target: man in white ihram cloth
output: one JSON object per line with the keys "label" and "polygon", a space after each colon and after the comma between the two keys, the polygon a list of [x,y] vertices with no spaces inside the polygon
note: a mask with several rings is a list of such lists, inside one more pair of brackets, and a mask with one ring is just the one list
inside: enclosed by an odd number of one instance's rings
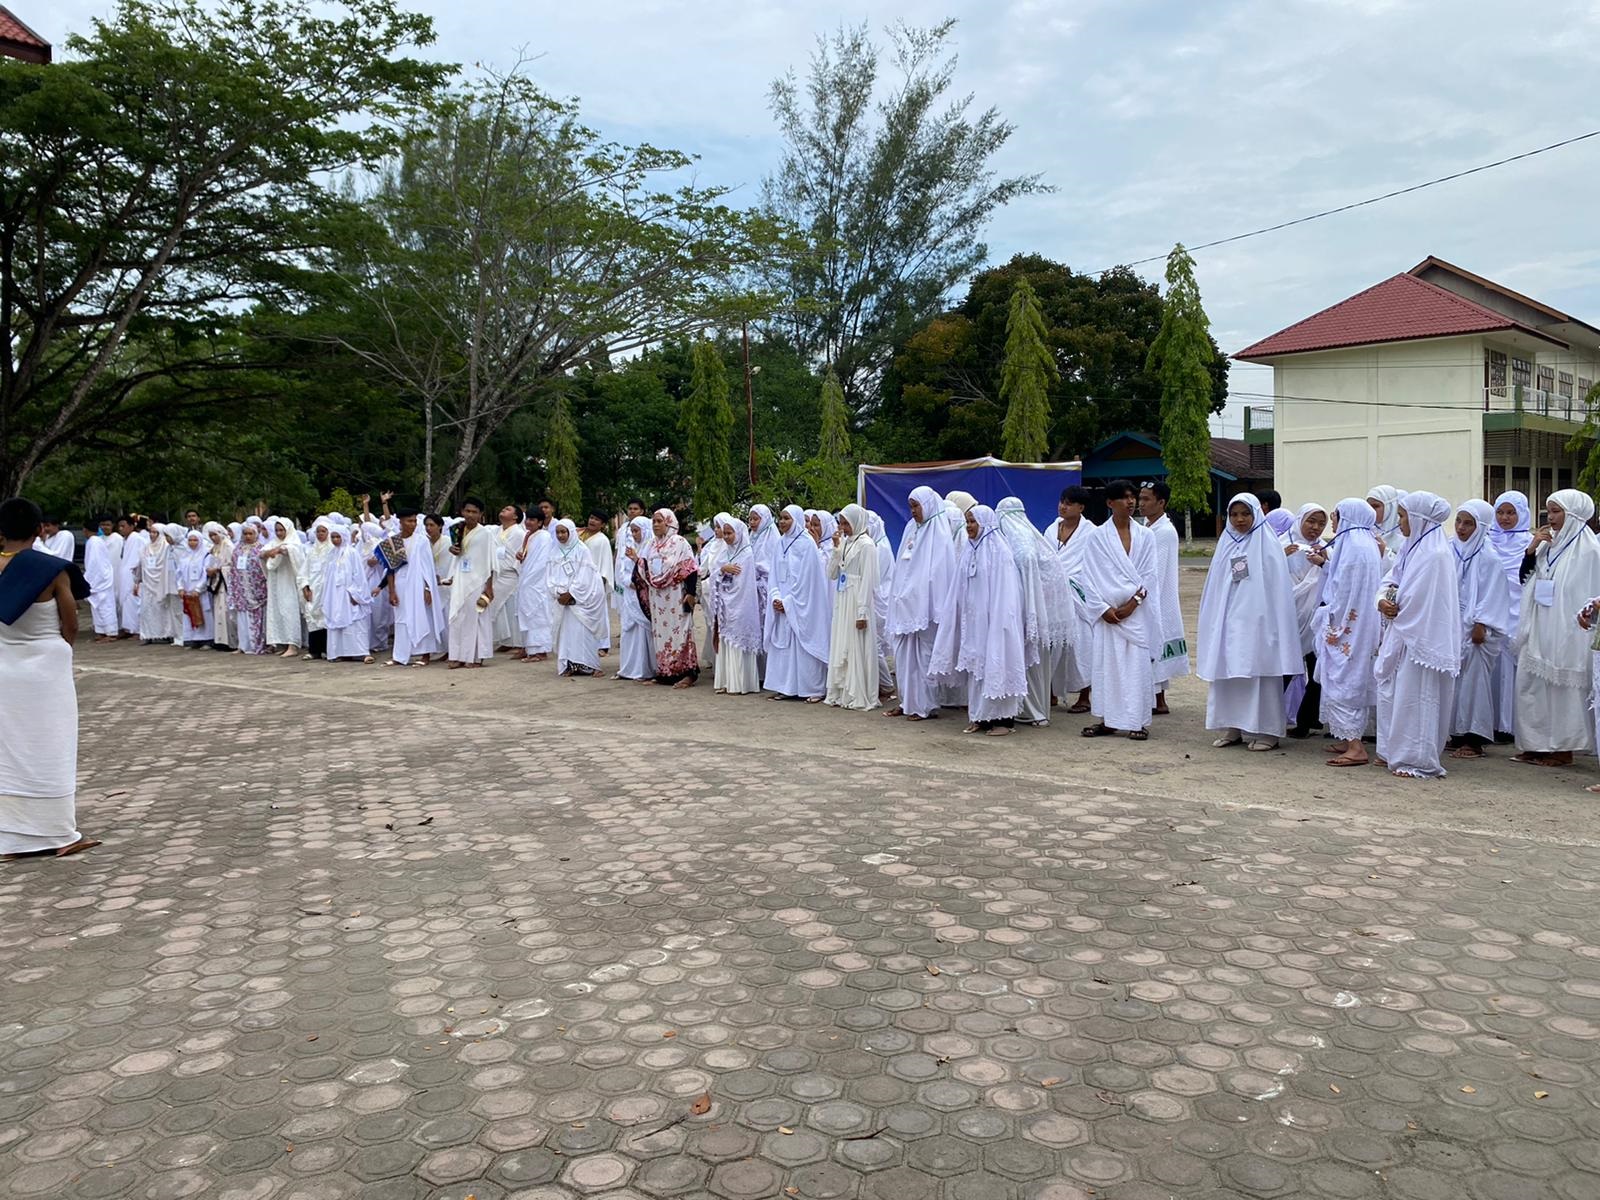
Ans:
{"label": "man in white ihram cloth", "polygon": [[135,523],[124,518],[119,524],[125,526],[124,541],[116,566],[117,601],[120,637],[135,636],[139,631],[138,567],[143,553],[144,534]]}
{"label": "man in white ihram cloth", "polygon": [[434,655],[444,654],[446,642],[448,593],[439,586],[431,547],[417,511],[406,507],[400,511],[398,536],[403,544],[404,560],[391,574],[388,581],[389,599],[394,611],[394,637],[391,665],[410,666],[415,656],[417,666],[427,666]]}
{"label": "man in white ihram cloth", "polygon": [[1161,584],[1161,604],[1158,618],[1161,628],[1162,641],[1156,652],[1153,669],[1156,693],[1153,699],[1154,715],[1166,715],[1170,712],[1166,699],[1167,684],[1173,679],[1190,673],[1188,644],[1184,627],[1179,589],[1179,539],[1174,525],[1167,511],[1171,488],[1163,481],[1152,481],[1141,488],[1139,505],[1156,545]]}
{"label": "man in white ihram cloth", "polygon": [[1513,761],[1544,766],[1570,765],[1574,753],[1594,753],[1594,729],[1590,716],[1592,670],[1589,634],[1579,626],[1577,617],[1600,590],[1600,544],[1586,525],[1596,510],[1592,499],[1580,490],[1562,489],[1552,494],[1545,505],[1549,524],[1536,531],[1523,567],[1524,581],[1520,628],[1514,643],[1517,653],[1514,723],[1518,750]]}
{"label": "man in white ihram cloth", "polygon": [[878,575],[878,550],[870,530],[868,515],[862,505],[848,504],[841,513],[829,562],[827,577],[833,601],[826,703],[831,706],[865,710],[879,706],[879,686],[876,598]]}
{"label": "man in white ihram cloth", "polygon": [[1119,733],[1134,741],[1147,741],[1154,690],[1153,661],[1161,646],[1159,565],[1154,541],[1148,530],[1131,520],[1138,493],[1130,481],[1120,479],[1106,486],[1105,498],[1110,515],[1104,523],[1074,536],[1088,537],[1078,581],[1084,592],[1086,608],[1096,614],[1090,651],[1091,711],[1099,720],[1081,731],[1084,737],[1100,737]]}
{"label": "man in white ihram cloth", "polygon": [[449,550],[457,562],[451,585],[449,636],[450,669],[477,668],[493,656],[493,623],[488,611],[493,602],[498,530],[482,525],[483,506],[481,501],[470,497],[463,502],[459,537]]}
{"label": "man in white ihram cloth", "polygon": [[554,599],[548,587],[549,573],[555,545],[553,533],[546,525],[543,512],[536,507],[527,512],[520,538],[512,543],[519,572],[515,619],[521,641],[521,657],[524,662],[544,662],[555,646]]}
{"label": "man in white ihram cloth", "polygon": [[1206,726],[1221,732],[1212,745],[1220,748],[1248,743],[1249,750],[1264,752],[1275,748],[1285,731],[1284,681],[1304,672],[1298,619],[1284,549],[1265,517],[1258,499],[1249,492],[1236,495],[1229,503],[1226,522],[1210,564],[1201,603],[1197,628],[1199,677],[1209,683]]}
{"label": "man in white ihram cloth", "polygon": [[83,575],[91,590],[90,601],[93,625],[97,642],[114,641],[118,632],[117,607],[117,573],[124,538],[112,531],[112,521],[103,517],[89,533],[85,543]]}
{"label": "man in white ihram cloth", "polygon": [[1395,777],[1442,778],[1445,774],[1441,759],[1453,714],[1455,686],[1461,663],[1461,638],[1458,567],[1445,525],[1453,514],[1449,503],[1431,492],[1410,492],[1397,501],[1398,532],[1405,540],[1385,578],[1377,609],[1390,622],[1382,635],[1375,667],[1377,686],[1377,756]]}
{"label": "man in white ihram cloth", "polygon": [[78,715],[72,667],[78,600],[89,594],[67,561],[31,548],[41,526],[41,512],[32,502],[15,497],[0,503],[0,680],[0,764],[0,855],[69,855],[98,845],[76,830],[75,809]]}

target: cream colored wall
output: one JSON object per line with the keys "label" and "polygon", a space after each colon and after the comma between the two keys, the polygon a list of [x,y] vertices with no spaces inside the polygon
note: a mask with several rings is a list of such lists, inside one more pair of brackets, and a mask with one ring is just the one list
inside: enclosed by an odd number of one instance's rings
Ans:
{"label": "cream colored wall", "polygon": [[1431,340],[1291,356],[1275,363],[1275,483],[1288,508],[1310,500],[1331,506],[1345,496],[1362,496],[1374,485],[1387,482],[1404,490],[1428,490],[1457,502],[1481,492],[1483,347],[1480,337]]}

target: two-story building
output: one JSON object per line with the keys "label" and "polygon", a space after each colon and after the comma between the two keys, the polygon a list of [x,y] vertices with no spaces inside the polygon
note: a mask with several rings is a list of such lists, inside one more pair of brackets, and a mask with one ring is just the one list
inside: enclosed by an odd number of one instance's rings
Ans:
{"label": "two-story building", "polygon": [[0,4],[0,55],[35,64],[50,64],[52,57],[51,46],[5,7]]}
{"label": "two-story building", "polygon": [[1290,503],[1314,498],[1328,504],[1381,483],[1437,493],[1455,502],[1512,488],[1525,492],[1537,509],[1553,491],[1572,485],[1588,455],[1566,447],[1582,429],[1600,372],[1600,328],[1432,256],[1405,273],[1394,276],[1239,351],[1234,358],[1273,367],[1273,401],[1247,409],[1245,440],[1262,459],[1270,445],[1275,485]]}

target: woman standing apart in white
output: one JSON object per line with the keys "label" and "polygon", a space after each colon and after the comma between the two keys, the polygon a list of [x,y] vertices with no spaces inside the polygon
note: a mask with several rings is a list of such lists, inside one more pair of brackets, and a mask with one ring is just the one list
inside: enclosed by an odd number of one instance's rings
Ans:
{"label": "woman standing apart in white", "polygon": [[1456,512],[1453,549],[1459,568],[1459,605],[1462,633],[1462,658],[1450,733],[1451,757],[1464,760],[1484,757],[1484,747],[1493,742],[1496,730],[1496,666],[1500,660],[1510,621],[1510,605],[1500,560],[1488,541],[1488,531],[1493,527],[1494,511],[1486,501],[1476,499],[1465,502]]}
{"label": "woman standing apart in white", "polygon": [[826,698],[828,705],[868,711],[879,706],[876,594],[879,562],[878,551],[870,531],[867,511],[858,504],[845,505],[834,535],[827,576],[834,597]]}
{"label": "woman standing apart in white", "polygon": [[616,585],[620,592],[618,603],[621,631],[621,656],[616,679],[649,680],[655,675],[655,660],[650,616],[647,607],[649,590],[637,562],[646,555],[651,534],[651,520],[639,515],[631,519],[619,532],[619,551],[616,570]]}
{"label": "woman standing apart in white", "polygon": [[0,741],[0,855],[9,858],[36,855],[69,856],[100,844],[76,830],[75,806],[78,717],[72,669],[73,644],[78,628],[77,602],[90,592],[69,562],[31,548],[42,527],[42,513],[31,501],[14,497],[0,504],[0,687],[0,727],[8,732]]}
{"label": "woman standing apart in white", "polygon": [[555,550],[549,568],[549,590],[556,603],[555,636],[558,675],[566,677],[605,677],[600,669],[599,650],[601,632],[609,618],[603,581],[590,555],[579,540],[575,524],[564,517],[555,526]]}
{"label": "woman standing apart in white", "polygon": [[1299,627],[1284,547],[1265,520],[1258,498],[1243,492],[1229,502],[1226,528],[1220,537],[1207,574],[1198,620],[1198,676],[1208,682],[1207,727],[1222,731],[1212,745],[1219,748],[1248,743],[1249,750],[1263,752],[1276,748],[1285,730],[1284,679],[1304,673]]}

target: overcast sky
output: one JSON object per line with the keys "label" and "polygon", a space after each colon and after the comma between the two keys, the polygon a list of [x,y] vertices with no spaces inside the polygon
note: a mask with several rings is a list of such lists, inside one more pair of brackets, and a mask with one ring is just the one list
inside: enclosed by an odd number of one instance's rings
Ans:
{"label": "overcast sky", "polygon": [[[1494,0],[976,0],[840,4],[733,0],[410,0],[436,19],[439,38],[431,53],[452,61],[510,66],[521,48],[540,57],[531,70],[548,90],[581,98],[587,120],[608,135],[699,153],[701,182],[733,185],[752,198],[779,151],[766,101],[769,82],[791,66],[803,71],[817,34],[847,22],[927,24],[957,16],[958,84],[1018,126],[998,166],[1006,173],[1041,172],[1057,192],[1021,200],[998,215],[987,235],[992,263],[1026,250],[1088,271],[1245,231],[1377,194],[1600,128],[1600,5],[1588,0],[1541,0],[1531,7]],[[1199,280],[1215,338],[1229,353],[1434,254],[1600,325],[1600,137],[1416,195],[1198,254]],[[110,0],[6,0],[40,34],[56,42],[111,8]],[[1270,371],[1236,363],[1234,392],[1270,392]],[[1139,269],[1156,279],[1159,262]]]}

